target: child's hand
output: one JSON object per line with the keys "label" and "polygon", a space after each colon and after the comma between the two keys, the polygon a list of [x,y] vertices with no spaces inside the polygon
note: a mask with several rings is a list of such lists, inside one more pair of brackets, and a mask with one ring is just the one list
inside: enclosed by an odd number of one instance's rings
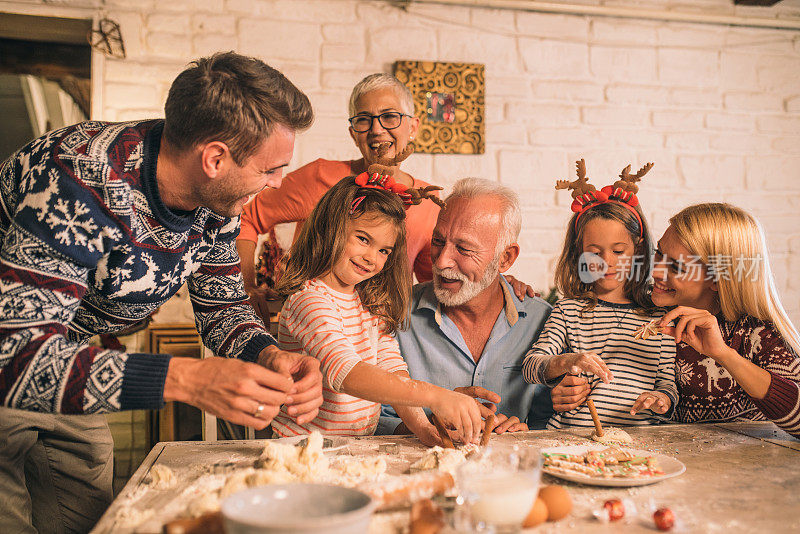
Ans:
{"label": "child's hand", "polygon": [[435,426],[429,421],[427,416],[421,407],[396,406],[395,409],[398,415],[403,421],[394,432],[398,434],[412,433],[417,436],[422,443],[429,447],[438,445],[442,447],[443,443]]}
{"label": "child's hand", "polygon": [[563,374],[567,374],[578,375],[582,373],[590,373],[595,375],[601,379],[604,383],[610,383],[613,379],[613,375],[600,356],[593,352],[586,352],[584,353],[574,353],[561,355],[553,358],[551,365],[556,364],[559,371],[556,376]]}
{"label": "child's hand", "polygon": [[443,442],[435,426],[430,423],[422,424],[413,428],[409,427],[409,429],[420,441],[420,442],[429,447],[438,446],[442,446]]}
{"label": "child's hand", "polygon": [[430,406],[431,410],[442,422],[448,430],[454,430],[453,436],[464,443],[478,443],[481,437],[483,426],[483,422],[479,403],[473,398],[464,394],[438,387],[435,403]]}
{"label": "child's hand", "polygon": [[649,409],[654,413],[663,414],[667,412],[671,406],[671,400],[665,393],[658,391],[649,391],[641,394],[634,403],[630,411],[631,415],[635,415],[639,411]]}

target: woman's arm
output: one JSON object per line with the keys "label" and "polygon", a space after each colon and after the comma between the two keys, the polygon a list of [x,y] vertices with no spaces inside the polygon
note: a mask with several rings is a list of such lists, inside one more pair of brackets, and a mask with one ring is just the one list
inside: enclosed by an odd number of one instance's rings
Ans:
{"label": "woman's arm", "polygon": [[[763,399],[769,388],[771,380],[771,376],[769,372],[743,357],[737,352],[726,344],[721,332],[717,318],[708,311],[704,310],[681,306],[669,311],[661,320],[663,332],[675,338],[676,343],[685,342],[701,354],[710,357],[727,370],[733,378],[753,400]],[[668,326],[673,320],[677,321],[675,326]]]}
{"label": "woman's arm", "polygon": [[753,357],[754,362],[744,357],[725,343],[717,319],[707,311],[684,307],[678,307],[666,314],[661,324],[666,325],[673,320],[677,320],[676,327],[666,326],[663,331],[675,337],[676,342],[683,341],[700,353],[713,359],[727,371],[753,401],[763,414],[788,433],[800,438],[800,364],[798,356],[791,351],[777,332],[761,329],[760,349]]}

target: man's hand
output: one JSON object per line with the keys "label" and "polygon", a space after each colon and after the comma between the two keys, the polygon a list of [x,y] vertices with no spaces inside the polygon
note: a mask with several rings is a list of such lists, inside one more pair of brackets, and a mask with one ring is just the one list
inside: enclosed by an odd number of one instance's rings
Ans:
{"label": "man's hand", "polygon": [[540,296],[540,294],[534,291],[534,289],[529,285],[523,282],[518,280],[512,276],[508,275],[503,275],[506,280],[511,286],[514,292],[518,299],[523,300],[526,295],[531,298]]}
{"label": "man's hand", "polygon": [[493,432],[500,434],[507,432],[527,431],[529,429],[527,425],[519,420],[517,416],[508,417],[503,414],[495,414],[495,425],[493,429]]}
{"label": "man's hand", "polygon": [[500,395],[492,391],[479,386],[468,386],[466,387],[456,387],[454,391],[473,397],[479,404],[481,412],[481,416],[485,419],[490,415],[496,415],[495,424],[493,431],[499,434],[509,432],[525,431],[529,429],[526,424],[521,422],[516,415],[510,418],[503,414],[497,413],[497,405],[501,400]]}
{"label": "man's hand", "polygon": [[323,401],[322,394],[322,378],[319,361],[312,357],[280,350],[275,346],[269,346],[261,351],[258,358],[258,363],[266,368],[288,377],[293,381],[293,386],[285,403],[289,414],[296,419],[297,424],[305,424],[315,418]]}
{"label": "man's hand", "polygon": [[553,407],[556,412],[569,411],[583,404],[590,391],[590,387],[586,378],[573,375],[566,375],[556,387],[551,390],[551,398],[553,403]]}
{"label": "man's hand", "polygon": [[281,405],[292,400],[289,394],[293,387],[292,378],[255,364],[235,359],[216,357],[202,359],[174,357],[170,360],[163,395],[165,401],[179,401],[187,403],[233,423],[252,427],[260,430],[266,427],[278,413]]}
{"label": "man's hand", "polygon": [[484,419],[490,415],[495,413],[497,409],[497,403],[501,402],[501,397],[496,393],[494,392],[479,386],[468,386],[466,387],[458,387],[453,390],[456,392],[464,394],[474,398],[479,403],[481,411],[481,415]]}

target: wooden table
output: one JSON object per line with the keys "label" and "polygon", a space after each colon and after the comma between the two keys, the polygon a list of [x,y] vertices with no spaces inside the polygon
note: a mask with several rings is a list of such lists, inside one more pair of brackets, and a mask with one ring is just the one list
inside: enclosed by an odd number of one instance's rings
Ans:
{"label": "wooden table", "polygon": [[[656,532],[647,513],[627,522],[605,524],[592,517],[592,510],[599,509],[608,498],[629,499],[641,511],[654,505],[671,507],[678,520],[674,532],[800,532],[800,442],[769,423],[728,423],[724,424],[675,425],[627,428],[635,443],[631,446],[675,457],[687,466],[683,475],[653,485],[630,488],[605,488],[562,482],[545,474],[543,483],[559,483],[566,486],[574,502],[573,513],[557,523],[547,523],[529,532]],[[210,465],[230,461],[237,465],[251,465],[263,447],[263,441],[254,440],[218,442],[167,442],[156,445],[92,532],[98,533],[157,532],[162,521],[175,517],[187,503],[181,501],[201,473],[208,473]],[[346,454],[372,454],[394,443],[388,472],[403,473],[410,463],[422,455],[424,448],[415,438],[402,436],[374,436],[349,439]],[[576,429],[564,431],[534,431],[493,437],[493,443],[497,446],[523,445],[541,448],[560,445],[586,444],[590,429]],[[173,469],[181,482],[171,491],[155,491],[143,483],[153,465],[164,465]],[[156,510],[150,520],[137,529],[126,528],[117,515],[124,506],[137,512]],[[384,532],[377,528],[383,521],[375,520],[374,532]]]}

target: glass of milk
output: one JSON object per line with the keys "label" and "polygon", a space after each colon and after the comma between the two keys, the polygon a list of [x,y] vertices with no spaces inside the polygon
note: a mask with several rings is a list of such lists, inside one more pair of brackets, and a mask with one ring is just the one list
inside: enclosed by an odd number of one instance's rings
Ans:
{"label": "glass of milk", "polygon": [[530,447],[516,447],[512,448],[487,448],[461,465],[456,472],[456,481],[459,494],[457,501],[458,507],[455,516],[456,527],[459,532],[469,532],[485,534],[508,534],[520,532],[522,523],[531,509],[538,493],[540,477],[540,454],[538,449]]}

